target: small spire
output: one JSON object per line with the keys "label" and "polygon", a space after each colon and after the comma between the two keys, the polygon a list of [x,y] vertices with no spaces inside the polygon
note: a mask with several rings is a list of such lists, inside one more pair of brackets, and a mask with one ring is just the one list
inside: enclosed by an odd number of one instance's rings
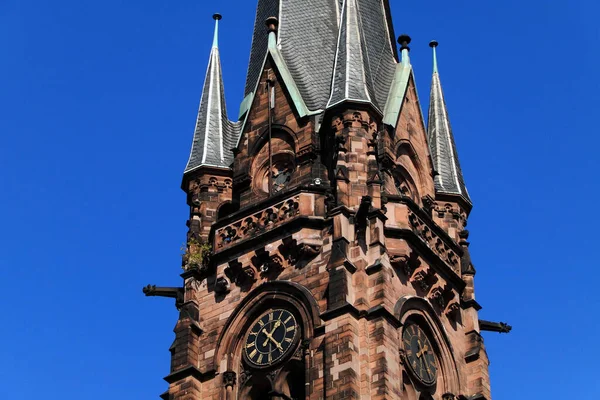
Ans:
{"label": "small spire", "polygon": [[213,44],[213,48],[218,48],[218,40],[219,26],[219,22],[222,18],[222,15],[218,13],[213,14],[213,18],[215,21],[214,37]]}
{"label": "small spire", "polygon": [[213,46],[211,50],[203,88],[189,160],[185,170],[185,174],[203,166],[209,166],[228,169],[233,161],[233,155],[230,150],[234,147],[239,135],[239,124],[230,121],[227,116],[224,88],[218,42],[218,25],[223,16],[219,14],[214,14],[215,26],[215,32]]}
{"label": "small spire", "polygon": [[434,55],[434,69],[431,86],[428,126],[428,142],[431,152],[435,171],[437,172],[434,181],[437,193],[448,195],[455,195],[463,198],[470,205],[472,205],[465,183],[457,152],[446,103],[444,97],[440,77],[437,71],[437,61],[436,48],[439,44],[435,41],[431,41],[430,45],[433,49]]}
{"label": "small spire", "polygon": [[437,48],[439,44],[436,40],[432,40],[429,45],[432,48],[433,52],[433,71],[434,73],[438,73],[437,55],[436,48]]}

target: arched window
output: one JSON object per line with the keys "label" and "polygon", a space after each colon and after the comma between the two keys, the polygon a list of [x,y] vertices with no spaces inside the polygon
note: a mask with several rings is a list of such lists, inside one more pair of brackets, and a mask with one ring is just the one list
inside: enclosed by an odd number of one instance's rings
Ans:
{"label": "arched window", "polygon": [[[296,163],[295,140],[292,133],[288,132],[287,128],[273,129],[270,145],[268,140],[263,136],[257,144],[254,155],[252,170],[254,192],[260,195],[268,194],[270,193],[274,195],[283,191],[289,186],[296,168]],[[271,150],[271,161],[269,158],[269,147]]]}

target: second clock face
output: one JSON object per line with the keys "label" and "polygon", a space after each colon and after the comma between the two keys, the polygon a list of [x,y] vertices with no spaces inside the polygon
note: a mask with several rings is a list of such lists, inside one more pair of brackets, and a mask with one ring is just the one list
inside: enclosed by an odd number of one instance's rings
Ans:
{"label": "second clock face", "polygon": [[266,312],[256,320],[246,338],[244,345],[244,352],[247,362],[252,365],[258,367],[267,367],[275,363],[280,360],[292,350],[298,334],[298,326],[295,317],[291,312],[281,309],[277,309]]}
{"label": "second clock face", "polygon": [[431,343],[421,328],[415,324],[411,324],[404,329],[403,336],[403,342],[406,354],[406,360],[411,370],[424,385],[432,385],[436,382],[437,376],[436,358]]}

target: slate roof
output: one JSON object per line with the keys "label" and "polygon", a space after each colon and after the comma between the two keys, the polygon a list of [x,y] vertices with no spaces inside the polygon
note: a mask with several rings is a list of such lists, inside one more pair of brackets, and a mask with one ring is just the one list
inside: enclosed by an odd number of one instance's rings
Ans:
{"label": "slate roof", "polygon": [[[355,94],[359,97],[365,97],[363,92],[368,93],[371,102],[379,109],[383,109],[395,71],[397,56],[389,10],[389,0],[259,0],[257,10],[245,92],[246,96],[252,93],[255,89],[267,49],[267,36],[264,22],[268,16],[277,16],[279,20],[278,44],[284,59],[308,109],[312,111],[324,110],[332,97],[335,98],[331,104],[335,104],[339,93],[332,95],[335,60],[343,59],[336,68],[337,85],[350,85],[350,95]],[[343,18],[343,9],[351,10]],[[365,77],[356,82],[357,74]]]}
{"label": "slate roof", "polygon": [[233,161],[233,154],[231,150],[235,147],[240,131],[240,124],[232,122],[228,119],[227,114],[218,43],[218,18],[215,27],[215,35],[208,66],[199,108],[190,157],[185,170],[186,174],[202,166],[210,166],[224,168],[229,168]]}
{"label": "slate roof", "polygon": [[464,180],[456,148],[454,137],[450,123],[448,112],[442,88],[437,66],[437,57],[436,52],[437,42],[432,42],[434,58],[434,69],[431,87],[428,123],[428,140],[435,170],[438,174],[434,180],[437,193],[460,195],[467,201],[471,202]]}
{"label": "slate roof", "polygon": [[330,99],[327,107],[331,107],[348,100],[371,103],[378,108],[376,99],[374,95],[372,74],[368,64],[368,56],[362,23],[358,9],[357,0],[344,0],[341,12],[341,22],[338,36],[338,40]]}

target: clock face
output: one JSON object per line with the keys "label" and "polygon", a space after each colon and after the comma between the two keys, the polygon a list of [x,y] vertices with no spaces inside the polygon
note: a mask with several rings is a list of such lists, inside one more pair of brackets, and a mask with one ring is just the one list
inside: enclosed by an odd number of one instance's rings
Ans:
{"label": "clock face", "polygon": [[247,362],[251,365],[257,367],[269,367],[291,352],[297,341],[299,327],[293,314],[287,310],[279,309],[266,312],[255,321],[246,337],[244,345],[244,355]]}
{"label": "clock face", "polygon": [[421,328],[415,324],[408,325],[403,333],[403,343],[406,354],[406,360],[409,367],[416,377],[425,385],[432,385],[436,382],[437,376],[436,358],[431,343]]}

